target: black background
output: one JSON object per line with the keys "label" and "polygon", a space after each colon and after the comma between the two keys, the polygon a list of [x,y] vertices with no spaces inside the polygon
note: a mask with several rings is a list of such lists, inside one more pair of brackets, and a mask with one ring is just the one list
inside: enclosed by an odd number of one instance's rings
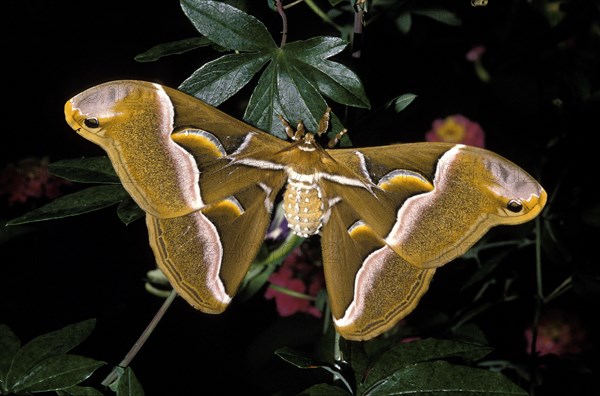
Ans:
{"label": "black background", "polygon": [[[595,146],[589,143],[592,133],[596,135],[594,101],[583,102],[566,82],[575,71],[587,73],[598,66],[597,48],[580,39],[571,50],[558,50],[557,41],[588,34],[577,29],[587,27],[593,15],[583,12],[561,31],[552,30],[521,1],[493,1],[485,8],[471,8],[467,0],[452,5],[465,23],[459,30],[424,18],[415,18],[412,33],[400,36],[392,23],[383,19],[366,29],[362,60],[357,63],[344,54],[337,59],[356,70],[364,80],[373,111],[351,111],[347,122],[355,145],[422,140],[433,119],[460,112],[481,123],[486,133],[487,147],[515,161],[537,177],[543,157],[549,162],[542,180],[550,192],[561,175],[568,174],[567,193],[560,202],[566,210],[578,210],[572,198],[585,205],[595,201],[587,189],[597,181],[589,171],[597,168]],[[3,5],[3,140],[0,144],[0,167],[26,157],[48,157],[53,160],[103,154],[100,148],[76,135],[63,120],[64,101],[86,88],[105,81],[127,78],[149,80],[176,87],[198,67],[219,54],[208,48],[150,63],[137,63],[133,57],[156,44],[198,35],[177,2],[23,0]],[[163,302],[143,290],[143,276],[155,265],[142,220],[124,227],[112,207],[98,212],[34,225],[33,232],[0,245],[0,322],[7,323],[23,341],[74,322],[97,317],[96,331],[76,352],[114,364],[118,363]],[[231,394],[241,390],[267,393],[304,375],[272,358],[280,332],[296,330],[298,346],[318,333],[320,324],[318,320],[278,319],[273,304],[259,295],[247,302],[234,302],[224,315],[208,316],[195,311],[178,299],[131,365],[149,394],[200,394],[215,385],[219,390],[210,394]],[[334,32],[302,6],[288,13],[291,41]],[[495,79],[491,85],[481,83],[464,57],[467,50],[482,42],[489,48],[484,59]],[[398,115],[383,111],[386,101],[407,91],[420,95],[410,108]],[[456,295],[457,274],[439,282],[422,302],[426,308],[436,296]],[[278,42],[279,18],[262,4],[250,10],[268,26]],[[523,316],[508,320],[501,315],[514,312],[509,308],[488,319],[487,326],[511,329],[524,323]],[[2,200],[0,217],[9,220],[26,212],[44,201],[10,206]],[[240,119],[250,91],[246,90],[222,107]],[[496,334],[497,343],[510,350],[524,347],[503,344],[503,334]],[[594,309],[594,302],[576,300],[580,309]],[[580,228],[580,244],[594,239]],[[560,139],[560,149],[548,150],[551,140]],[[558,96],[564,106],[552,104]],[[106,372],[97,373],[98,382]]]}

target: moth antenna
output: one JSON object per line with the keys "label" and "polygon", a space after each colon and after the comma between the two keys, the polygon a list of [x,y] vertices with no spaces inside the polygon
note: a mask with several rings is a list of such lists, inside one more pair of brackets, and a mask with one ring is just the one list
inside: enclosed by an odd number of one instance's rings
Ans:
{"label": "moth antenna", "polygon": [[293,140],[297,140],[294,134],[294,130],[293,129],[287,121],[286,121],[282,115],[278,115],[278,117],[281,121],[284,126],[286,134],[287,134],[289,138]]}
{"label": "moth antenna", "polygon": [[328,148],[334,148],[339,142],[342,137],[347,133],[347,129],[343,129],[343,130],[339,132],[333,137],[329,140],[328,145],[327,143]]}
{"label": "moth antenna", "polygon": [[317,136],[320,136],[326,132],[329,126],[330,115],[331,109],[330,107],[327,107],[321,119],[320,118],[317,134]]}

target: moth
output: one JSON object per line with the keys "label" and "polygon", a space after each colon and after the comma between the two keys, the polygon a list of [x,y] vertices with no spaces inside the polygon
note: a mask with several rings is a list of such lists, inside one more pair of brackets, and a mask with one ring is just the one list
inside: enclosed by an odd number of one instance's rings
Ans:
{"label": "moth", "polygon": [[[80,93],[65,103],[65,114],[68,124],[80,135],[105,149],[125,189],[145,212],[150,244],[158,265],[179,294],[196,309],[210,314],[222,313],[230,303],[263,242],[279,194],[283,190],[283,205],[290,230],[303,237],[320,234],[325,278],[334,325],[341,336],[351,340],[367,340],[382,334],[412,311],[427,290],[437,268],[463,254],[493,226],[519,224],[533,219],[544,207],[547,196],[541,185],[517,165],[490,151],[458,144],[415,143],[363,148],[324,149],[300,123],[296,132],[285,122],[290,142],[254,128],[183,92],[151,82],[123,80],[104,83]],[[317,134],[327,129],[327,112]]]}

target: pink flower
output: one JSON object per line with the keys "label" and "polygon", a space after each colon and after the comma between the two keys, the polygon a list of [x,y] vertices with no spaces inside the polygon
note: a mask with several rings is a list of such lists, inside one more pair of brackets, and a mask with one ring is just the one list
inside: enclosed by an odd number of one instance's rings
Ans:
{"label": "pink flower", "polygon": [[482,55],[485,53],[486,49],[487,48],[483,45],[477,45],[467,52],[465,57],[468,61],[472,62],[476,62],[480,60]]}
{"label": "pink flower", "polygon": [[[265,293],[265,299],[275,299],[276,306],[278,314],[283,317],[290,316],[298,312],[304,312],[319,318],[322,316],[322,312],[314,306],[314,299],[324,287],[324,278],[321,270],[305,260],[307,259],[299,248],[296,248],[284,261],[281,267],[269,277],[270,283],[280,288],[287,289],[290,293],[272,288],[268,288]],[[299,296],[293,296],[296,292],[313,298],[303,298]]]}
{"label": "pink flower", "polygon": [[31,198],[39,198],[43,197],[53,199],[61,195],[61,186],[70,183],[63,179],[58,178],[50,174],[48,170],[48,164],[49,162],[47,158],[26,158],[21,160],[16,164],[8,164],[0,175],[0,195],[8,195],[8,201],[10,205],[16,202],[24,203]]}
{"label": "pink flower", "polygon": [[432,124],[432,129],[424,135],[426,140],[432,142],[440,142],[459,143],[479,147],[484,147],[485,134],[481,127],[477,122],[473,122],[463,115],[458,114],[449,116],[444,119],[436,119]]}
{"label": "pink flower", "polygon": [[[570,354],[577,354],[582,352],[586,338],[586,332],[579,319],[562,311],[552,310],[543,314],[539,321],[536,345],[536,350],[539,355],[544,355],[553,354],[557,355]],[[524,333],[527,343],[527,351],[531,351],[533,334],[532,328],[527,328]]]}

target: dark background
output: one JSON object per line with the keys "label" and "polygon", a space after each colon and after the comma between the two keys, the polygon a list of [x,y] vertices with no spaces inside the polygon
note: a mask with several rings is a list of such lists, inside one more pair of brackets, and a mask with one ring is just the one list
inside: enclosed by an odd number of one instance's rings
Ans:
{"label": "dark background", "polygon": [[[382,17],[366,29],[362,60],[356,62],[345,53],[337,59],[355,69],[364,81],[373,108],[369,112],[351,110],[346,122],[356,146],[421,140],[434,119],[459,112],[480,123],[486,132],[487,148],[506,156],[540,179],[550,194],[557,192],[552,208],[562,243],[559,250],[545,249],[547,285],[558,282],[572,271],[597,279],[597,229],[582,220],[597,204],[597,145],[590,140],[597,134],[598,74],[599,68],[597,6],[593,1],[569,1],[570,17],[563,25],[551,28],[546,19],[523,1],[491,1],[487,8],[471,8],[468,0],[448,3],[464,22],[460,29],[415,16],[410,34],[400,35],[392,22]],[[149,63],[134,62],[134,56],[159,43],[197,36],[176,0],[153,3],[138,1],[65,1],[23,0],[3,5],[3,141],[0,145],[0,168],[27,157],[49,157],[50,161],[103,154],[100,148],[76,135],[64,121],[63,105],[70,97],[93,85],[115,79],[144,79],[175,87],[201,65],[219,55],[211,47]],[[0,322],[6,323],[24,342],[40,334],[92,317],[98,320],[95,332],[76,352],[117,365],[163,301],[143,291],[143,278],[154,262],[142,220],[125,227],[111,208],[90,214],[32,225],[31,232],[0,245]],[[298,346],[318,335],[320,321],[306,318],[278,319],[273,302],[264,300],[261,293],[248,302],[234,302],[227,312],[216,317],[198,313],[178,299],[131,366],[149,394],[187,394],[192,388],[197,394],[216,384],[223,395],[242,390],[269,393],[282,384],[288,385],[303,374],[271,357],[282,333],[291,331]],[[497,330],[488,335],[507,358],[524,349],[524,340],[511,338],[531,319],[532,300],[502,307],[481,319],[481,327]],[[465,264],[440,271],[418,317],[432,310],[446,309],[458,292]],[[334,32],[302,6],[288,13],[291,41]],[[580,311],[592,335],[596,333],[597,294],[571,293],[562,300],[564,306]],[[483,62],[493,77],[487,85],[478,80],[464,54],[478,43],[487,45]],[[12,219],[46,202],[42,199],[11,206],[0,196],[0,219]],[[408,92],[419,94],[417,101],[400,115],[383,109],[390,98]],[[265,22],[278,42],[279,18],[261,3],[249,11]],[[521,279],[530,296],[534,293],[533,250],[527,250]],[[221,107],[240,119],[250,89]],[[590,343],[597,352],[595,336],[590,336]],[[588,379],[576,383],[589,389]],[[527,232],[531,224],[515,232]]]}

